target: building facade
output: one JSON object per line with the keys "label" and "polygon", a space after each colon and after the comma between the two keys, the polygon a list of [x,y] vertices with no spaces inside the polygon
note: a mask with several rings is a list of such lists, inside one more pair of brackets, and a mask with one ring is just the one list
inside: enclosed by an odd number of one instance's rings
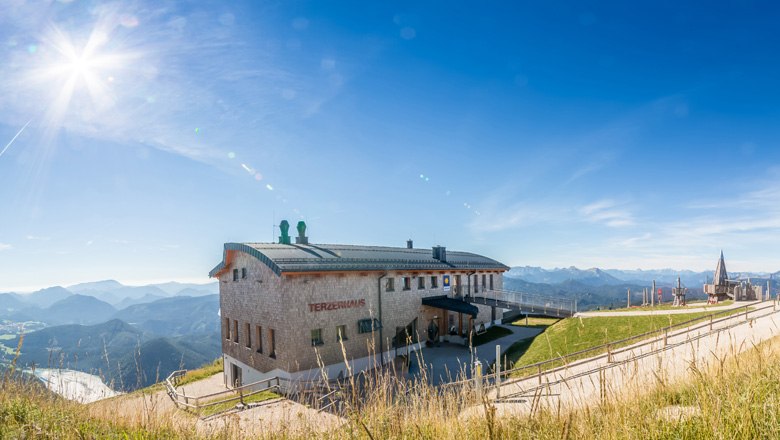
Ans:
{"label": "building facade", "polygon": [[225,377],[227,385],[246,384],[276,376],[291,379],[315,379],[325,371],[329,378],[344,377],[379,365],[430,342],[445,341],[467,343],[471,330],[490,326],[501,319],[501,310],[467,301],[473,294],[502,289],[502,274],[508,267],[492,259],[467,252],[452,252],[438,246],[431,249],[414,249],[411,242],[400,248],[368,246],[309,244],[301,221],[295,245],[290,242],[284,223],[280,243],[225,243],[223,261],[209,273],[220,282],[220,311]]}

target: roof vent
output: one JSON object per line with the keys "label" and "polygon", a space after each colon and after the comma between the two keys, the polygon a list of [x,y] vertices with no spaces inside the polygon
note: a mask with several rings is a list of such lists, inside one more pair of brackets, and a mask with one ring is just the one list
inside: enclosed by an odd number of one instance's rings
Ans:
{"label": "roof vent", "polygon": [[289,228],[289,224],[287,220],[282,220],[279,226],[281,231],[281,235],[279,237],[279,244],[291,244],[291,240],[289,234],[288,235]]}
{"label": "roof vent", "polygon": [[432,254],[433,258],[443,262],[447,262],[446,253],[446,248],[442,246],[434,246],[432,249]]}
{"label": "roof vent", "polygon": [[299,221],[297,224],[298,237],[296,237],[296,244],[308,244],[308,238],[305,234],[306,230],[306,225],[304,221]]}
{"label": "roof vent", "polygon": [[413,247],[413,243],[412,239],[408,239],[410,240],[407,240],[407,249],[412,249]]}

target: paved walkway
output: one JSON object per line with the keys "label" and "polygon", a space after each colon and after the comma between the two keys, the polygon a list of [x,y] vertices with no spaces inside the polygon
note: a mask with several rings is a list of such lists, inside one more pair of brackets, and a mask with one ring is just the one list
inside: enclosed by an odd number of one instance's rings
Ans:
{"label": "paved walkway", "polygon": [[[541,407],[556,411],[580,408],[605,400],[613,401],[618,398],[648,392],[660,384],[666,385],[684,380],[689,377],[692,369],[701,371],[719,365],[724,358],[743,352],[762,342],[780,334],[780,313],[773,313],[771,307],[765,311],[758,311],[746,321],[744,314],[739,314],[715,325],[716,329],[740,322],[744,323],[732,328],[709,334],[708,326],[686,333],[669,334],[666,349],[663,340],[640,346],[636,345],[613,354],[613,362],[608,362],[604,354],[585,361],[579,361],[575,365],[537,377],[517,380],[503,384],[501,394],[504,400],[496,405],[497,415],[517,415],[528,414]],[[484,417],[484,405],[478,405],[464,410],[463,417]],[[487,394],[489,398],[496,398],[496,391],[493,387]]]}
{"label": "paved walkway", "polygon": [[750,302],[744,301],[741,301],[725,306],[693,307],[695,308],[682,307],[673,309],[655,310],[644,310],[640,307],[637,307],[636,310],[622,311],[593,311],[576,313],[574,317],[588,318],[589,317],[606,317],[629,316],[661,315],[682,314],[705,312],[711,312],[715,313],[721,311],[748,306],[752,306],[761,303],[761,301],[754,301]]}
{"label": "paved walkway", "polygon": [[[414,376],[420,373],[417,362],[422,361],[427,367],[428,377],[431,384],[436,385],[468,378],[471,374],[471,356],[468,347],[458,344],[442,343],[438,346],[424,348],[417,354],[412,354],[412,364],[408,375]],[[483,372],[487,372],[490,366],[495,360],[496,345],[500,345],[502,353],[515,342],[538,335],[542,330],[538,328],[522,327],[507,324],[501,326],[512,331],[512,334],[476,347],[476,357],[482,362]]]}

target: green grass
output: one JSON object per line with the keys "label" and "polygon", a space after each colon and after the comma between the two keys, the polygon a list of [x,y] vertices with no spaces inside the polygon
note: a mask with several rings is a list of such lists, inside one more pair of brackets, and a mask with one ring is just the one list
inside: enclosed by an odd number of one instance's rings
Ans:
{"label": "green grass", "polygon": [[536,317],[528,317],[527,319],[523,318],[516,321],[512,322],[512,325],[517,326],[532,328],[537,328],[544,329],[554,324],[560,320],[560,318]]}
{"label": "green grass", "polygon": [[476,335],[472,337],[472,346],[479,346],[500,338],[506,336],[511,335],[512,331],[504,327],[494,325],[487,329],[484,333],[480,335]]}
{"label": "green grass", "polygon": [[682,310],[694,308],[701,308],[708,309],[722,307],[731,305],[735,302],[732,299],[715,304],[707,304],[706,301],[702,301],[688,302],[685,307],[676,307],[671,304],[673,303],[665,303],[651,307],[652,306],[637,306],[629,308],[623,308],[608,310],[598,310],[601,312],[614,312],[637,311],[675,310]]}
{"label": "green grass", "polygon": [[223,359],[220,357],[210,364],[194,370],[188,370],[178,383],[177,386],[181,386],[213,376],[215,374],[223,372]]}
{"label": "green grass", "polygon": [[[200,417],[205,417],[232,409],[241,402],[236,392],[234,400],[232,400],[203,408],[199,413]],[[271,391],[266,390],[243,398],[244,404],[257,403],[278,398],[281,396]],[[219,401],[227,399],[227,397],[221,397],[214,400],[215,401]],[[202,405],[209,402],[201,402]]]}
{"label": "green grass", "polygon": [[[628,316],[577,318],[571,318],[560,321],[549,327],[531,342],[520,341],[508,349],[505,356],[509,364],[516,368],[556,358],[634,336],[711,314],[706,312],[699,313],[640,316]],[[585,357],[589,357],[606,352],[606,348],[573,358],[567,357],[568,362]],[[548,364],[544,369],[562,365],[564,360]],[[535,374],[534,370],[520,373],[520,375]],[[742,309],[736,309],[727,314],[739,313]]]}

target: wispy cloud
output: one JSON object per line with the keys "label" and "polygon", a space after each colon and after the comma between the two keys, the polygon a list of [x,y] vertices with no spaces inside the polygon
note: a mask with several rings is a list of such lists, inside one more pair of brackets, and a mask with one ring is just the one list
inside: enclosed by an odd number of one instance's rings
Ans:
{"label": "wispy cloud", "polygon": [[612,228],[631,226],[635,224],[633,216],[626,208],[612,200],[604,199],[599,201],[583,206],[578,210],[584,219],[593,223],[601,223]]}
{"label": "wispy cloud", "polygon": [[0,243],[0,251],[3,251],[12,249],[12,245],[4,243]]}
{"label": "wispy cloud", "polygon": [[50,237],[46,236],[27,235],[25,238],[28,240],[39,241],[46,241],[50,240]]}
{"label": "wispy cloud", "polygon": [[[47,7],[0,0],[0,9],[12,12],[11,20],[0,34],[7,43],[0,46],[0,56],[7,61],[0,65],[0,91],[4,108],[0,122],[18,126],[33,117],[31,128],[54,132],[62,128],[81,136],[127,144],[142,144],[210,164],[220,164],[228,159],[223,145],[234,145],[246,136],[250,117],[257,121],[268,121],[271,116],[297,107],[301,116],[315,103],[317,107],[342,86],[344,75],[335,64],[325,63],[331,67],[322,82],[332,82],[332,76],[338,75],[338,85],[322,87],[282,67],[273,44],[262,47],[242,43],[232,20],[220,20],[221,26],[212,26],[211,18],[200,14],[185,15],[166,8],[145,8],[140,5],[117,3],[88,8],[77,3]],[[75,77],[71,57],[78,58],[82,50],[111,63],[95,63],[85,68],[85,80]],[[41,23],[49,22],[48,30],[40,33]],[[47,109],[58,107],[55,119]],[[197,128],[206,129],[209,136],[199,134]]]}

